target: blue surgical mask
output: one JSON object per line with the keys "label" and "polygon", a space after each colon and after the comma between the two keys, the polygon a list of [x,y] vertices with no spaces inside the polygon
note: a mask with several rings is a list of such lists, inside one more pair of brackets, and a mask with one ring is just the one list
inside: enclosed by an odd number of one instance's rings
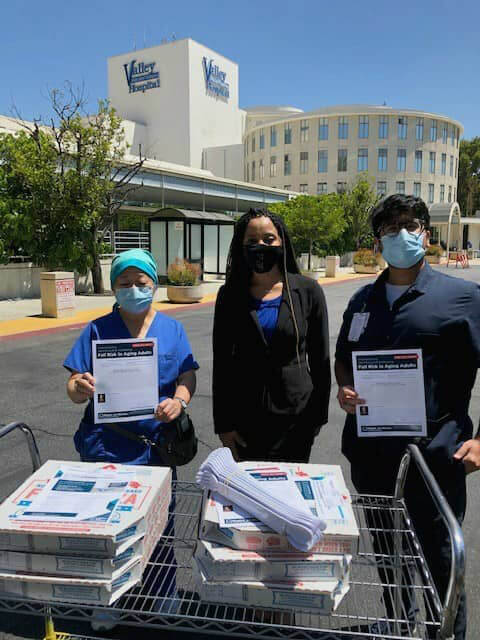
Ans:
{"label": "blue surgical mask", "polygon": [[382,249],[382,254],[387,263],[395,268],[404,269],[410,268],[419,262],[425,255],[425,250],[423,246],[424,233],[417,234],[409,232],[405,229],[401,229],[396,235],[385,235],[381,237]]}
{"label": "blue surgical mask", "polygon": [[140,313],[145,312],[152,303],[153,299],[154,289],[148,286],[138,287],[134,285],[126,288],[120,288],[115,291],[115,295],[118,305],[126,311],[130,313]]}

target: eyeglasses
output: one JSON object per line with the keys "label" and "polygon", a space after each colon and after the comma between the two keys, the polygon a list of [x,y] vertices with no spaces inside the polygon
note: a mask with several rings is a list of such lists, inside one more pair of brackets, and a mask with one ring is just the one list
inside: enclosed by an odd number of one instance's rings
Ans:
{"label": "eyeglasses", "polygon": [[379,236],[394,236],[398,234],[401,229],[406,229],[410,233],[420,233],[424,230],[424,226],[422,222],[418,219],[415,219],[402,222],[388,223],[380,227],[379,232]]}

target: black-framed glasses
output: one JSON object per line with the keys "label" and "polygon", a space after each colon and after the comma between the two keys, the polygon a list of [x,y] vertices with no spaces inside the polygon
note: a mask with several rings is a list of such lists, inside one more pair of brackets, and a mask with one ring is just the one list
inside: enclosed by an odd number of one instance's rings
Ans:
{"label": "black-framed glasses", "polygon": [[425,228],[423,222],[417,219],[412,219],[401,222],[392,222],[386,223],[380,227],[379,232],[379,236],[394,236],[398,234],[401,229],[405,229],[410,233],[414,233],[418,234],[422,232]]}

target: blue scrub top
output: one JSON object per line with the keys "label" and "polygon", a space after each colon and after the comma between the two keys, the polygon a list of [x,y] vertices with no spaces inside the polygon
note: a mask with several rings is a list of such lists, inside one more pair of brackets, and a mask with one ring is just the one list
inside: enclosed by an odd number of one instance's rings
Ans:
{"label": "blue scrub top", "polygon": [[[450,461],[460,443],[472,437],[472,422],[468,415],[468,410],[472,389],[480,362],[480,287],[475,283],[442,274],[425,263],[412,286],[396,300],[391,308],[387,301],[385,284],[389,273],[385,271],[374,283],[361,288],[351,299],[345,312],[336,348],[336,357],[348,370],[352,371],[352,352],[366,350],[401,349],[422,348],[428,436],[418,442],[431,463],[435,461],[444,465],[446,460]],[[366,465],[374,464],[379,457],[390,454],[396,461],[412,438],[394,437],[358,438],[355,416],[348,414],[342,438],[342,451],[351,462]],[[369,313],[369,318],[365,330],[356,342],[348,338],[354,313]]]}
{"label": "blue scrub top", "polygon": [[[84,416],[74,437],[75,446],[83,461],[104,461],[127,464],[156,464],[160,463],[149,447],[125,438],[100,424],[94,424],[93,413],[93,400],[89,400]],[[158,360],[159,402],[175,395],[177,377],[186,371],[198,369],[199,365],[195,360],[183,326],[173,318],[157,312],[145,337],[150,338],[157,337],[158,351]],[[75,343],[63,364],[69,371],[81,373],[92,372],[92,341],[99,339],[130,339],[131,335],[118,310],[114,311],[89,323]],[[121,423],[122,428],[128,429],[136,433],[143,434],[154,440],[160,436],[162,423],[154,419],[141,420]]]}
{"label": "blue scrub top", "polygon": [[251,297],[250,304],[250,308],[255,309],[259,323],[262,328],[267,343],[270,343],[271,340],[277,325],[280,306],[282,301],[282,296],[275,297],[277,298],[266,300],[261,300]]}

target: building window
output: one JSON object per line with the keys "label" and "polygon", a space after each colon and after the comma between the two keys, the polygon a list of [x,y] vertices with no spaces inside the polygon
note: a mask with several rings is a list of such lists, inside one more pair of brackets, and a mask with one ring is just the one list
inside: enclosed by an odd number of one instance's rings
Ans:
{"label": "building window", "polygon": [[337,171],[342,172],[347,171],[347,149],[338,149],[337,170]]}
{"label": "building window", "polygon": [[250,182],[249,175],[249,163],[247,163],[246,166],[246,182]]}
{"label": "building window", "polygon": [[359,126],[358,137],[364,139],[369,137],[369,117],[367,116],[359,116]]}
{"label": "building window", "polygon": [[455,160],[455,177],[458,178],[458,156]]}
{"label": "building window", "polygon": [[448,188],[448,203],[451,203],[452,199],[452,188],[451,184]]}
{"label": "building window", "polygon": [[357,170],[360,172],[369,170],[368,169],[368,149],[364,148],[358,150]]}
{"label": "building window", "polygon": [[259,162],[259,178],[262,179],[265,177],[264,159],[260,159]]}
{"label": "building window", "polygon": [[301,120],[300,123],[300,142],[307,142],[308,140],[309,127],[308,120]]}
{"label": "building window", "polygon": [[456,202],[456,187],[454,187],[454,202]]}
{"label": "building window", "polygon": [[433,120],[431,121],[430,134],[430,141],[432,142],[436,142],[437,140],[437,120]]}
{"label": "building window", "polygon": [[304,183],[299,185],[299,192],[302,193],[308,193],[308,184],[304,184]]}
{"label": "building window", "polygon": [[380,116],[379,121],[379,128],[378,137],[381,139],[388,139],[389,133],[389,120],[388,116]]}
{"label": "building window", "polygon": [[347,184],[346,182],[337,182],[337,193],[340,194],[344,193],[346,192]]}
{"label": "building window", "polygon": [[385,196],[387,191],[387,185],[386,181],[378,181],[377,184],[377,195],[381,197]]}
{"label": "building window", "polygon": [[420,173],[422,172],[422,161],[423,155],[422,151],[415,151],[415,172]]}
{"label": "building window", "polygon": [[445,186],[446,185],[442,184],[440,186],[440,202],[444,202],[445,198]]}
{"label": "building window", "polygon": [[413,187],[413,195],[418,198],[421,197],[421,183],[417,182],[414,182]]}
{"label": "building window", "polygon": [[271,147],[275,147],[277,144],[277,132],[276,127],[275,125],[270,127],[270,145]]}
{"label": "building window", "polygon": [[445,153],[442,153],[441,158],[441,173],[442,175],[446,175],[446,157],[447,157]]}
{"label": "building window", "polygon": [[423,117],[418,117],[416,121],[416,129],[415,134],[417,142],[418,141],[423,141],[424,129],[424,121]]}
{"label": "building window", "polygon": [[256,140],[255,135],[252,135],[252,143],[251,147],[252,153],[254,153],[256,149]]}
{"label": "building window", "polygon": [[247,136],[246,141],[246,154],[248,157],[249,149],[249,140]]}
{"label": "building window", "polygon": [[320,182],[318,183],[317,184],[317,194],[320,195],[327,194],[328,191],[326,182]]}
{"label": "building window", "polygon": [[260,132],[259,137],[259,146],[260,150],[264,149],[265,145],[265,136],[263,128]]}
{"label": "building window", "polygon": [[434,185],[433,183],[429,183],[428,188],[428,203],[433,203],[434,201]]}
{"label": "building window", "polygon": [[397,149],[397,172],[405,172],[406,170],[406,149]]}
{"label": "building window", "polygon": [[405,182],[403,181],[399,181],[401,182],[396,182],[396,193],[405,195]]}
{"label": "building window", "polygon": [[320,140],[328,140],[328,119],[325,117],[319,119],[318,138]]}
{"label": "building window", "polygon": [[449,173],[452,178],[453,176],[454,161],[454,157],[452,154],[450,157],[450,162]]}
{"label": "building window", "polygon": [[256,176],[256,170],[255,161],[253,161],[252,164],[251,172],[252,182],[255,182]]}
{"label": "building window", "polygon": [[284,190],[291,190],[291,185],[284,185]]}
{"label": "building window", "polygon": [[308,152],[300,152],[300,174],[304,174],[308,173]]}
{"label": "building window", "polygon": [[436,166],[436,153],[434,152],[430,152],[429,155],[429,166],[430,172],[431,174],[435,174]]}
{"label": "building window", "polygon": [[442,141],[445,145],[447,143],[448,133],[448,127],[447,125],[443,125],[442,132]]}
{"label": "building window", "polygon": [[289,123],[285,123],[284,128],[284,144],[291,144],[292,142],[292,133],[291,124]]}
{"label": "building window", "polygon": [[401,139],[406,139],[407,137],[407,132],[408,124],[407,117],[399,117],[398,120],[398,138]]}
{"label": "building window", "polygon": [[386,148],[380,148],[382,149],[378,149],[378,171],[387,171],[388,165],[388,152]]}
{"label": "building window", "polygon": [[318,153],[318,172],[321,173],[326,173],[328,170],[328,151],[326,150],[319,150]]}
{"label": "building window", "polygon": [[285,154],[284,157],[284,175],[291,175],[291,163],[290,154]]}
{"label": "building window", "polygon": [[341,116],[338,120],[338,138],[341,139],[347,139],[348,137],[348,120],[346,116]]}
{"label": "building window", "polygon": [[271,156],[270,159],[270,177],[275,177],[277,174],[277,169],[276,156]]}
{"label": "building window", "polygon": [[453,146],[455,145],[456,129],[455,127],[452,127],[451,132],[451,145]]}

